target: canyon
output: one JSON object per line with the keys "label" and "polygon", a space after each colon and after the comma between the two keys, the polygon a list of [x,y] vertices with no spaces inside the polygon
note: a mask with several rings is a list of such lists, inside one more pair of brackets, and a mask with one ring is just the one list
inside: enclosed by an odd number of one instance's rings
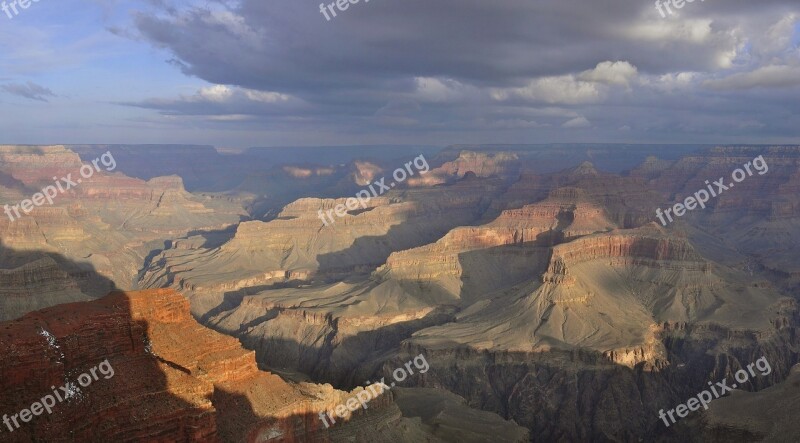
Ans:
{"label": "canyon", "polygon": [[[69,375],[109,358],[119,373],[82,409],[43,419],[10,436],[24,441],[66,435],[115,439],[163,438],[179,441],[363,441],[379,429],[384,441],[623,441],[768,438],[772,421],[768,413],[742,425],[740,416],[780,398],[791,402],[800,356],[797,250],[800,216],[800,146],[683,147],[669,151],[657,147],[579,146],[453,146],[429,157],[431,172],[409,180],[325,227],[316,214],[339,205],[364,186],[419,154],[358,156],[336,163],[272,159],[259,164],[257,153],[225,154],[202,148],[194,164],[210,171],[208,180],[180,160],[185,151],[106,146],[0,147],[0,203],[24,199],[52,177],[73,171],[102,149],[118,155],[119,171],[99,174],[56,202],[14,222],[0,219],[0,348],[17,357],[2,364],[3,411],[17,411]],[[666,429],[658,418],[658,410],[679,402],[764,355],[774,371],[731,396],[699,416]],[[405,382],[341,426],[324,429],[316,415],[343,402],[368,380],[378,380],[422,353],[431,369]],[[656,222],[655,209],[681,199],[761,154],[771,168],[667,228]],[[36,328],[52,332],[65,358],[47,349]],[[156,170],[147,172],[147,155],[166,157]]]}

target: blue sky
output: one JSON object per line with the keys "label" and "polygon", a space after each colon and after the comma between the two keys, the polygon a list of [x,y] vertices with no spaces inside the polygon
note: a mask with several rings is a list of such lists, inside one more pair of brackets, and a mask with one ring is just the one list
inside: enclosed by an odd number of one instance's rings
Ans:
{"label": "blue sky", "polygon": [[797,103],[800,92],[800,8],[791,1],[689,3],[678,14],[662,19],[651,3],[629,0],[591,7],[579,0],[502,0],[491,4],[478,0],[384,0],[358,4],[328,22],[319,12],[318,2],[303,0],[115,1],[41,0],[11,19],[0,13],[0,143],[191,143],[233,147],[294,145],[603,142],[702,143],[799,143]]}
{"label": "blue sky", "polygon": [[[189,92],[208,84],[203,80],[185,75],[165,61],[170,60],[170,53],[132,38],[119,36],[109,30],[115,26],[126,27],[130,21],[130,14],[141,6],[140,2],[61,1],[42,0],[12,19],[0,14],[0,40],[4,41],[0,59],[0,83],[35,83],[52,91],[54,96],[42,97],[48,101],[35,100],[11,94],[0,94],[2,143],[27,143],[31,144],[141,141],[166,139],[170,142],[189,143],[193,137],[185,133],[186,139],[168,137],[166,128],[159,128],[157,115],[149,111],[117,104],[153,96],[167,96],[180,92]],[[142,138],[138,132],[143,130],[153,134]]]}

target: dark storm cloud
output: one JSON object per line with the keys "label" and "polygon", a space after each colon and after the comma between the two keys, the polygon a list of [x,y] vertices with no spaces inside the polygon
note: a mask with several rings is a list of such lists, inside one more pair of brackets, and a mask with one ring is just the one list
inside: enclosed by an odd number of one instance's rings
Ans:
{"label": "dark storm cloud", "polygon": [[[505,0],[491,3],[484,0],[375,0],[354,4],[329,22],[320,14],[318,2],[279,0],[244,0],[240,2],[217,1],[203,7],[175,7],[159,1],[154,9],[138,12],[133,19],[140,37],[173,53],[175,65],[184,72],[228,89],[215,98],[200,90],[195,96],[154,99],[135,104],[175,115],[248,116],[265,119],[298,119],[297,125],[328,125],[343,132],[363,132],[363,125],[374,125],[373,131],[418,129],[423,132],[472,130],[537,132],[543,128],[561,128],[567,132],[589,130],[645,133],[677,127],[694,127],[689,120],[722,122],[716,126],[738,125],[761,137],[767,124],[753,122],[755,117],[743,115],[752,97],[744,92],[765,88],[784,89],[782,96],[797,96],[798,51],[796,45],[797,6],[794,1],[740,1],[687,3],[678,15],[662,19],[651,1],[588,2],[581,0]],[[676,114],[662,110],[699,95],[704,106]],[[764,104],[764,121],[785,113],[780,100]]]}

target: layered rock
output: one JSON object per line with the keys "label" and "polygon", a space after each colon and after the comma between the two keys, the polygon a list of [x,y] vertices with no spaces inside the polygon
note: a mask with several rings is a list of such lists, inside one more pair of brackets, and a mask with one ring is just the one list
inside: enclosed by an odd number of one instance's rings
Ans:
{"label": "layered rock", "polygon": [[[359,274],[366,275],[382,264],[393,251],[406,249],[434,241],[454,226],[472,223],[483,214],[489,197],[500,191],[490,183],[465,182],[442,189],[419,189],[389,192],[385,196],[369,199],[366,208],[353,210],[343,217],[328,218],[327,211],[347,202],[347,199],[301,199],[289,205],[272,222],[242,222],[231,240],[216,248],[185,249],[187,242],[178,242],[182,247],[166,250],[154,259],[140,281],[143,287],[171,286],[188,291],[192,299],[194,312],[202,316],[221,304],[223,292],[251,288],[250,293],[262,286],[293,281],[324,281]],[[320,212],[325,218],[324,222],[319,216]]]}
{"label": "layered rock", "polygon": [[71,172],[77,179],[78,172],[83,163],[78,155],[61,145],[39,147],[29,146],[13,146],[5,145],[0,147],[0,168],[10,176],[27,186],[33,187],[46,182],[49,184],[53,182],[53,177],[62,178],[65,171]]}
{"label": "layered rock", "polygon": [[[665,433],[657,409],[676,405],[757,355],[768,355],[777,370],[757,388],[779,381],[796,358],[798,314],[795,300],[783,297],[800,279],[796,250],[797,148],[718,148],[679,159],[671,153],[647,159],[641,167],[622,177],[596,169],[633,162],[625,154],[609,159],[610,148],[593,146],[579,149],[561,147],[532,152],[469,149],[450,150],[439,159],[443,166],[432,182],[419,181],[409,190],[397,189],[325,227],[316,215],[343,203],[343,199],[300,199],[288,205],[271,222],[242,222],[228,240],[225,233],[194,235],[173,242],[146,264],[142,284],[186,289],[196,316],[219,331],[238,337],[261,365],[294,374],[298,371],[347,389],[402,365],[410,356],[425,353],[433,369],[414,383],[451,390],[466,399],[468,405],[500,414],[529,428],[536,439],[551,441],[621,441],[656,440]],[[358,437],[332,432],[330,438],[368,438],[372,424],[393,423],[380,435],[387,440],[442,438],[448,434],[466,438],[486,435],[479,426],[452,424],[453,404],[418,392],[425,400],[409,407],[386,404],[358,426]],[[691,194],[760,154],[764,152],[771,172],[751,177],[708,206],[668,226],[652,225],[657,209]],[[339,188],[380,175],[377,162],[340,165],[330,177],[316,166],[304,165],[290,171],[297,183],[328,179]],[[262,437],[287,435],[287,422],[278,421],[257,431]],[[35,239],[36,225],[20,226],[14,240]],[[492,430],[502,422],[462,412],[472,420]],[[250,430],[252,421],[235,408],[230,420]],[[179,198],[172,183],[151,183],[166,189],[164,202]],[[406,426],[408,410],[424,424],[426,432]],[[450,406],[420,412],[425,402]],[[513,441],[520,434],[495,431]],[[542,173],[555,164],[561,172]],[[294,426],[310,428],[301,417]],[[284,168],[273,178],[285,181]],[[78,229],[63,238],[81,237]],[[752,428],[766,429],[767,421]]]}
{"label": "layered rock", "polygon": [[[259,351],[265,364],[305,371],[327,380],[352,383],[352,376],[342,369],[353,363],[364,366],[365,378],[375,363],[364,363],[376,358],[385,349],[396,346],[414,330],[451,320],[455,310],[485,301],[495,292],[533,278],[544,271],[549,255],[548,246],[564,240],[565,236],[577,236],[608,229],[613,223],[604,218],[604,210],[584,201],[577,194],[569,197],[564,194],[541,203],[505,212],[489,224],[471,228],[456,228],[434,244],[391,254],[385,264],[364,281],[354,280],[333,284],[299,284],[283,289],[264,289],[237,302],[224,304],[205,317],[214,328],[240,336],[245,344]],[[284,213],[302,216],[303,200],[287,207]],[[317,353],[336,355],[338,360],[336,365],[318,359]],[[247,251],[260,243],[249,241],[238,246],[236,250]]]}
{"label": "layered rock", "polygon": [[486,225],[456,228],[435,243],[421,247],[392,254],[383,268],[387,273],[386,278],[406,282],[406,286],[421,285],[430,291],[445,290],[455,299],[476,297],[485,298],[486,294],[528,279],[547,258],[547,247],[584,235],[607,230],[616,226],[606,218],[604,209],[586,201],[581,192],[567,192],[560,190],[544,201],[517,209],[503,211],[499,217]]}
{"label": "layered rock", "polygon": [[[54,184],[53,176],[60,182],[65,192],[56,194],[52,205],[47,203],[18,218],[0,217],[0,240],[6,249],[0,249],[3,269],[17,268],[46,256],[53,258],[66,274],[77,276],[83,295],[66,291],[59,301],[77,301],[105,295],[113,285],[122,288],[133,288],[135,277],[152,250],[163,248],[165,241],[174,236],[181,236],[191,231],[221,229],[239,221],[245,211],[223,200],[195,196],[185,191],[181,179],[177,176],[152,178],[148,182],[116,173],[109,173],[101,162],[98,171],[89,163],[94,175],[70,187],[59,180],[62,176],[77,182],[82,162],[78,155],[62,146],[42,147],[22,147],[2,146],[0,150],[0,171],[8,178],[4,183],[15,187],[15,193],[0,199],[0,207],[19,205],[22,199],[31,198],[44,187]],[[42,297],[49,300],[31,304],[31,308],[49,306],[54,300],[43,290]],[[25,291],[26,287],[6,288],[12,291]],[[21,304],[13,312],[20,314]],[[67,293],[78,296],[69,300]]]}
{"label": "layered rock", "polygon": [[503,152],[495,153],[488,153],[465,150],[458,153],[458,157],[450,161],[446,161],[439,167],[433,169],[426,174],[418,177],[413,177],[408,180],[409,186],[429,186],[451,182],[468,175],[485,178],[492,177],[501,177],[509,180],[519,172],[520,165],[516,154]]}
{"label": "layered rock", "polygon": [[254,353],[241,348],[238,341],[202,327],[189,316],[188,301],[170,289],[132,293],[117,293],[93,302],[66,305],[32,313],[16,321],[0,324],[0,349],[7,358],[0,362],[0,409],[11,415],[52,392],[53,387],[75,382],[77,376],[104,361],[110,364],[89,386],[79,388],[78,394],[55,406],[52,414],[43,414],[11,432],[3,427],[4,441],[48,440],[111,441],[142,441],[146,440],[252,442],[273,439],[284,441],[344,441],[359,435],[372,426],[386,427],[389,434],[401,439],[405,431],[426,435],[411,422],[402,418],[389,392],[371,400],[366,411],[362,410],[328,430],[320,419],[318,413],[334,409],[356,393],[348,393],[309,383],[286,383],[280,376],[257,369]]}
{"label": "layered rock", "polygon": [[708,271],[708,266],[703,259],[685,239],[667,236],[665,231],[654,223],[644,228],[630,231],[619,230],[611,232],[607,235],[599,235],[580,239],[554,247],[549,272],[557,268],[563,270],[566,263],[575,265],[588,261],[599,259],[609,259],[610,263],[633,264],[648,264],[663,261],[697,262],[696,267],[703,271]]}
{"label": "layered rock", "polygon": [[[756,390],[783,380],[784,372],[777,370],[798,362],[796,356],[798,313],[796,305],[787,311],[781,310],[777,318],[788,314],[794,326],[775,328],[758,336],[738,334],[725,328],[688,328],[681,333],[662,338],[666,343],[670,364],[657,371],[647,371],[640,367],[631,369],[611,362],[600,354],[582,350],[564,351],[553,350],[545,353],[493,352],[469,347],[443,346],[434,351],[409,344],[390,365],[423,351],[432,367],[425,384],[443,387],[467,399],[470,406],[493,411],[534,431],[537,439],[548,441],[660,441],[709,441],[701,426],[684,423],[685,429],[667,429],[659,418],[659,410],[673,408],[708,387],[707,381],[724,379],[764,355],[772,363],[773,374],[758,378]],[[739,438],[752,435],[737,430],[751,427],[742,413],[720,421],[719,430],[738,419],[731,432],[718,434],[728,441],[751,441]],[[768,418],[757,426],[767,430],[773,420]]]}
{"label": "layered rock", "polygon": [[35,261],[29,262],[15,269],[0,269],[0,321],[11,320],[29,312],[48,307],[80,300],[88,300],[92,298],[82,292],[75,277],[71,276],[60,267],[56,261],[49,257],[44,257]]}
{"label": "layered rock", "polygon": [[[655,168],[645,165],[630,174],[646,179],[649,187],[661,192],[666,201],[661,207],[669,207],[667,201],[681,201],[699,191],[711,188],[716,195],[720,188],[713,183],[722,179],[722,184],[729,188],[709,200],[707,208],[692,211],[677,221],[690,224],[693,242],[706,253],[722,263],[741,268],[744,272],[751,273],[759,268],[794,276],[792,281],[787,283],[787,290],[796,286],[800,270],[793,251],[800,242],[798,219],[800,179],[800,148],[793,146],[773,146],[769,147],[719,147]],[[740,168],[746,176],[743,181],[735,184],[731,173]],[[757,169],[754,160],[763,155],[764,164],[759,164],[761,170]]]}
{"label": "layered rock", "polygon": [[730,396],[713,401],[710,408],[699,421],[704,432],[697,441],[719,442],[740,441],[754,441],[771,442],[790,441],[800,434],[800,424],[796,419],[796,412],[794,408],[800,400],[800,366],[795,366],[786,380],[779,384],[755,393],[736,390]]}
{"label": "layered rock", "polygon": [[547,197],[576,199],[593,204],[604,209],[606,217],[619,227],[630,228],[640,227],[654,220],[655,209],[664,198],[641,178],[636,176],[623,176],[599,171],[588,161],[576,167],[545,175],[523,173],[518,180],[514,182],[503,196],[494,202],[495,206],[502,209],[516,208],[529,203],[532,198],[543,199]]}
{"label": "layered rock", "polygon": [[612,360],[632,367],[642,362],[657,367],[665,354],[657,339],[658,323],[669,321],[714,322],[728,326],[761,329],[771,329],[770,317],[761,312],[763,307],[778,303],[780,299],[773,290],[748,286],[724,271],[712,272],[713,266],[696,253],[685,239],[673,237],[661,228],[652,225],[635,230],[622,230],[587,236],[553,247],[549,262],[539,280],[530,282],[513,295],[495,299],[475,311],[460,316],[458,323],[416,332],[413,341],[433,349],[456,342],[476,348],[528,352],[555,349],[592,349],[605,354]]}

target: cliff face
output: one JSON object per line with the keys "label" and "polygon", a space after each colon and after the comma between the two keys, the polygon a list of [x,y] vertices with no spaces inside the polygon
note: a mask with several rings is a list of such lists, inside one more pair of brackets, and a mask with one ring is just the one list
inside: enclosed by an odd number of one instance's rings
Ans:
{"label": "cliff face", "polygon": [[[79,301],[104,296],[114,286],[126,289],[133,287],[132,282],[153,248],[162,248],[169,237],[183,235],[190,231],[221,229],[239,221],[244,210],[224,201],[196,196],[185,191],[180,177],[158,177],[145,181],[106,171],[103,163],[98,163],[101,170],[54,197],[52,205],[46,203],[19,218],[10,219],[5,213],[0,219],[0,269],[12,270],[47,257],[81,287],[79,291],[54,291],[45,287],[33,286],[34,291],[41,291],[36,303],[29,297],[30,304],[0,301],[0,305],[10,307],[1,316],[5,319],[58,302]],[[45,186],[54,185],[53,177],[66,177],[70,174],[73,181],[77,181],[82,163],[78,155],[62,146],[42,147],[22,147],[0,146],[0,175],[13,192],[0,193],[0,207],[18,205],[24,199],[28,199]],[[44,273],[30,278],[43,281],[49,279],[48,270],[38,265],[26,267],[28,273]],[[18,285],[2,288],[7,292],[24,292],[29,290],[24,281]]]}
{"label": "cliff face", "polygon": [[[280,376],[258,369],[254,352],[243,349],[236,339],[211,331],[192,320],[186,299],[172,290],[153,290],[128,293],[116,293],[92,302],[68,304],[28,314],[17,320],[0,324],[0,350],[6,357],[0,364],[0,411],[13,415],[59,387],[72,382],[106,360],[109,366],[89,385],[53,408],[53,414],[44,413],[10,432],[6,427],[0,428],[3,441],[121,441],[222,442],[305,441],[340,442],[369,440],[380,430],[382,438],[394,441],[440,441],[433,430],[408,417],[424,400],[404,402],[405,413],[395,404],[392,390],[371,398],[366,409],[359,408],[346,418],[328,419],[329,429],[320,418],[320,413],[333,414],[363,389],[345,392],[326,385],[285,381]],[[478,416],[500,433],[516,436],[511,441],[527,441],[527,431],[490,413],[479,413],[464,406],[426,405],[436,415],[456,407],[463,416]],[[466,429],[464,417],[447,418],[449,425]],[[467,433],[480,436],[487,431],[476,428]],[[437,398],[443,394],[428,393],[425,399]],[[371,392],[381,393],[375,385],[370,387]]]}
{"label": "cliff face", "polygon": [[[666,335],[668,365],[657,371],[630,368],[607,361],[605,356],[581,350],[527,353],[519,352],[493,352],[465,347],[440,346],[435,349],[407,344],[394,363],[419,352],[425,352],[432,366],[425,384],[445,388],[467,399],[471,406],[495,412],[535,431],[536,441],[660,441],[754,441],[766,435],[781,437],[796,435],[787,405],[795,399],[791,382],[777,388],[777,395],[754,395],[751,401],[736,401],[736,396],[712,402],[713,418],[703,425],[684,423],[685,428],[665,436],[666,429],[658,417],[658,411],[675,407],[708,387],[707,382],[733,378],[733,373],[765,355],[772,365],[773,373],[739,389],[752,391],[780,382],[787,375],[784,369],[797,362],[797,328],[800,319],[795,306],[787,312],[794,326],[776,328],[757,338],[725,329],[690,328],[678,334]],[[708,355],[708,349],[724,345],[725,352]]]}
{"label": "cliff face", "polygon": [[623,176],[599,171],[588,161],[576,167],[550,174],[522,174],[501,197],[494,202],[495,206],[504,209],[512,209],[530,203],[531,199],[540,200],[548,197],[552,199],[570,199],[589,203],[604,210],[604,217],[620,228],[636,228],[651,222],[654,218],[654,208],[665,198],[657,192],[640,177],[635,175]]}
{"label": "cliff face", "polygon": [[490,198],[500,192],[500,188],[482,183],[461,183],[447,190],[429,189],[394,191],[370,200],[366,209],[355,210],[340,218],[335,216],[333,221],[326,217],[327,227],[318,215],[346,203],[346,199],[302,199],[287,206],[276,219],[269,222],[254,221],[240,224],[233,238],[216,248],[190,247],[191,243],[181,242],[157,255],[141,277],[140,284],[144,287],[170,286],[190,292],[194,312],[201,317],[223,302],[222,292],[251,287],[263,287],[295,281],[331,281],[350,275],[367,275],[385,262],[393,251],[408,249],[434,241],[455,226],[473,223],[481,216]]}
{"label": "cliff face", "polygon": [[537,272],[537,265],[548,258],[547,247],[585,235],[609,229],[615,225],[606,218],[604,209],[585,200],[582,194],[561,193],[543,201],[517,209],[504,211],[490,223],[475,227],[459,227],[451,231],[435,243],[421,247],[393,253],[379,272],[387,272],[386,278],[423,285],[430,288],[438,287],[449,292],[452,298],[470,299],[531,278],[531,274]]}
{"label": "cliff face", "polygon": [[563,267],[566,263],[575,264],[597,259],[628,259],[616,262],[639,263],[651,263],[659,261],[672,261],[695,262],[702,267],[703,259],[686,240],[669,236],[654,223],[647,227],[633,231],[618,231],[607,234],[581,238],[566,244],[559,245],[553,249],[552,267]]}
{"label": "cliff face", "polygon": [[430,186],[454,182],[464,178],[473,178],[477,177],[488,178],[492,177],[496,178],[511,179],[518,175],[521,165],[518,161],[517,155],[503,152],[494,154],[465,150],[457,153],[454,159],[437,159],[442,162],[441,166],[432,169],[424,175],[413,177],[406,181],[411,187]]}
{"label": "cliff face", "polygon": [[800,434],[800,424],[796,419],[796,411],[792,406],[797,404],[800,399],[800,366],[794,366],[784,382],[756,393],[737,390],[730,396],[713,402],[710,409],[696,423],[704,431],[698,441],[720,442],[737,441],[778,441],[791,439]]}
{"label": "cliff face", "polygon": [[[32,313],[18,320],[0,324],[0,349],[6,357],[0,364],[0,410],[12,414],[30,406],[32,402],[52,392],[51,386],[61,386],[107,359],[113,369],[111,377],[107,371],[75,397],[55,406],[53,414],[43,414],[12,432],[2,428],[4,441],[46,440],[51,441],[264,441],[265,437],[289,442],[310,441],[330,441],[334,438],[318,417],[319,412],[332,410],[352,395],[324,386],[307,383],[290,384],[276,375],[258,370],[253,352],[242,349],[237,340],[206,329],[191,319],[186,299],[169,289],[130,293],[116,293],[97,301],[65,305]],[[355,433],[369,421],[379,420],[390,427],[401,419],[389,393],[370,402],[368,413],[360,413],[342,426],[331,428],[339,438]]]}
{"label": "cliff face", "polygon": [[[44,147],[10,146],[0,146],[0,164],[9,175],[27,186],[32,186],[47,182],[49,185],[53,181],[52,177],[62,178],[66,169],[76,175],[82,164],[80,157],[62,145]],[[9,165],[15,165],[11,169]]]}
{"label": "cliff face", "polygon": [[[696,210],[679,221],[700,228],[702,232],[691,232],[693,242],[719,262],[738,268],[749,274],[754,267],[765,266],[775,273],[793,275],[793,281],[787,282],[786,289],[792,290],[797,285],[800,266],[795,258],[796,245],[800,244],[800,227],[798,220],[800,213],[800,175],[800,150],[790,146],[766,147],[719,147],[694,155],[653,167],[654,161],[632,171],[631,175],[643,179],[649,187],[661,193],[665,209],[671,202],[680,201],[700,190],[707,189],[710,183],[720,180],[729,188],[710,200],[704,210]],[[732,172],[738,168],[744,170],[749,162],[751,174],[739,183],[733,183]],[[710,239],[705,233],[713,233],[726,247],[728,253],[720,253],[716,246],[705,248]],[[757,170],[754,159],[762,155],[764,162]],[[712,189],[717,192],[719,187],[712,184]]]}
{"label": "cliff face", "polygon": [[79,275],[71,275],[66,272],[51,257],[44,257],[35,261],[29,262],[17,268],[5,270],[0,269],[0,322],[16,318],[28,312],[60,304],[81,300],[88,300],[92,298],[82,292],[78,283]]}
{"label": "cliff face", "polygon": [[[702,255],[684,233],[652,223],[654,210],[663,199],[647,187],[643,178],[601,173],[588,163],[552,176],[523,177],[492,202],[484,217],[496,210],[499,216],[481,225],[456,227],[433,243],[392,253],[384,265],[368,276],[330,283],[311,281],[276,288],[258,287],[240,299],[230,299],[207,317],[209,325],[239,337],[266,365],[305,372],[318,379],[331,380],[348,385],[361,377],[368,378],[382,366],[381,358],[399,348],[432,356],[441,371],[425,380],[427,386],[444,387],[465,397],[471,405],[496,412],[556,439],[630,439],[658,431],[640,410],[640,402],[620,402],[612,407],[593,407],[627,396],[656,404],[671,403],[681,397],[669,388],[675,380],[695,387],[717,368],[707,358],[687,372],[678,366],[698,356],[698,349],[732,347],[744,354],[769,346],[775,358],[789,360],[795,358],[780,347],[791,342],[797,322],[796,308],[770,284],[757,283]],[[285,223],[296,223],[309,208],[305,200],[287,208]],[[259,249],[257,233],[239,246],[237,250]],[[504,207],[537,196],[542,200],[513,209]],[[637,417],[635,426],[619,426],[625,417]],[[479,180],[468,177],[456,183],[463,185]]]}
{"label": "cliff face", "polygon": [[[777,303],[779,299],[774,292],[742,288],[736,283],[723,283],[723,279],[713,273],[711,264],[696,253],[686,239],[675,237],[658,227],[651,225],[635,230],[621,230],[584,236],[552,247],[535,281],[531,277],[511,293],[485,302],[477,309],[466,309],[457,323],[417,332],[412,340],[428,348],[437,348],[443,343],[458,343],[478,349],[519,352],[528,352],[558,349],[592,349],[604,355],[608,360],[631,367],[644,363],[655,369],[664,363],[665,353],[659,338],[658,321],[714,321],[729,324],[739,310],[739,300],[727,294],[732,288],[762,302]],[[753,327],[769,328],[769,320],[763,315],[753,319]]]}
{"label": "cliff face", "polygon": [[[765,221],[794,219],[798,216],[798,168],[800,164],[800,155],[794,147],[781,147],[757,148],[750,147],[717,147],[701,155],[689,156],[669,164],[653,161],[632,171],[633,176],[644,178],[652,188],[660,191],[665,198],[678,201],[708,187],[709,183],[722,178],[724,184],[730,188],[711,200],[705,218],[718,228],[724,229],[724,223],[736,227],[738,219],[752,217]],[[742,181],[735,184],[731,178],[733,171],[738,168],[744,170],[749,162],[751,173]],[[753,159],[762,155],[767,169],[758,170],[753,164]],[[719,189],[712,185],[715,192]]]}
{"label": "cliff face", "polygon": [[[68,382],[75,382],[78,375],[108,359],[115,372],[111,379],[101,378],[82,390],[80,396],[57,406],[53,414],[37,417],[29,424],[5,436],[12,441],[77,439],[86,441],[102,439],[126,441],[155,438],[160,435],[180,441],[184,440],[213,441],[217,431],[212,403],[207,399],[214,390],[210,384],[201,382],[170,366],[162,364],[145,350],[148,334],[148,320],[156,322],[173,322],[178,319],[181,300],[173,295],[171,304],[167,302],[168,293],[152,293],[152,299],[146,294],[127,296],[119,293],[93,303],[65,305],[36,312],[0,326],[3,332],[0,347],[6,355],[14,356],[0,363],[2,390],[2,411],[12,413],[28,407],[33,402]],[[159,301],[165,305],[157,317],[153,312]]]}

